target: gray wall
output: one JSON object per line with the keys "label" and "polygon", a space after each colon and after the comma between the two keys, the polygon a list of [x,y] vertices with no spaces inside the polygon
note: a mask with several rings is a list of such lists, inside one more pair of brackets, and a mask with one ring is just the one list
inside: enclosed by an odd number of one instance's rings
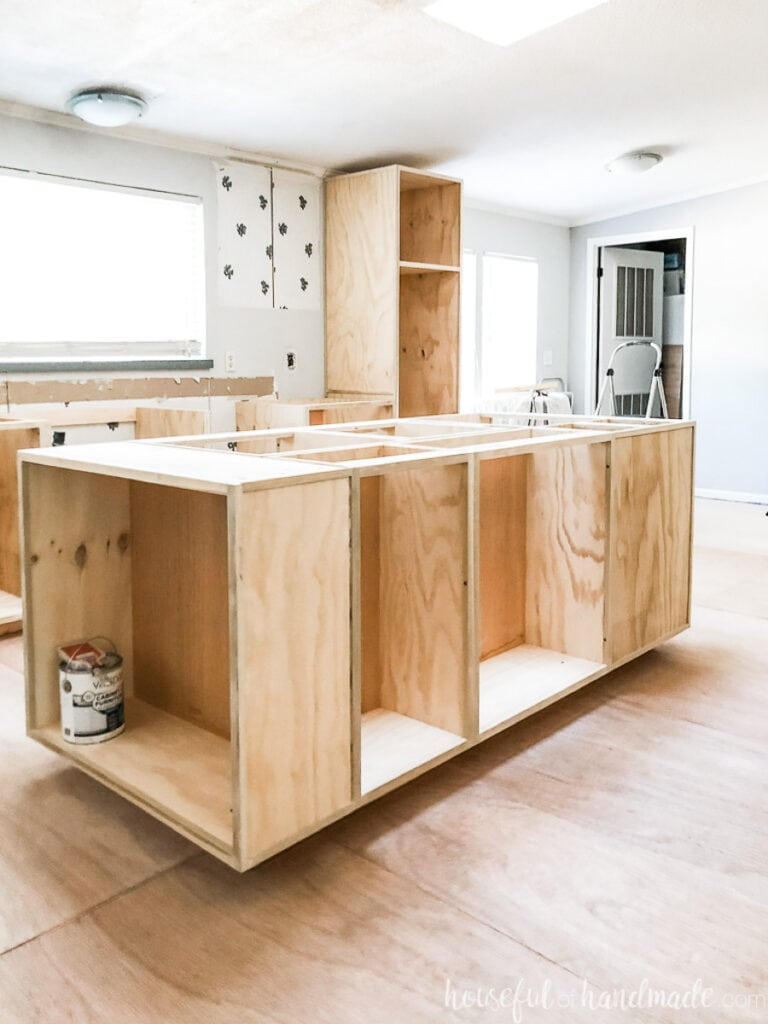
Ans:
{"label": "gray wall", "polygon": [[765,283],[765,239],[768,234],[768,182],[571,229],[571,269],[569,378],[579,400],[583,400],[586,350],[587,238],[629,233],[694,227],[692,271],[686,286],[692,288],[691,415],[697,422],[697,460],[696,483],[699,490],[753,495],[768,501],[768,457],[765,409],[768,402],[768,290]]}
{"label": "gray wall", "polygon": [[[478,252],[500,253],[538,259],[539,267],[537,377],[567,377],[568,366],[569,234],[567,227],[527,219],[465,206],[462,215],[462,247]],[[550,349],[553,354],[553,366],[543,367],[543,352]]]}
{"label": "gray wall", "polygon": [[[207,357],[214,359],[214,375],[225,376],[224,353],[231,350],[235,355],[235,376],[275,375],[280,392],[286,397],[323,395],[323,319],[321,311],[261,310],[222,307],[218,304],[216,282],[216,216],[214,164],[210,157],[110,137],[108,133],[84,131],[0,116],[0,165],[93,179],[123,185],[180,192],[200,196],[204,202],[205,218],[207,297]],[[297,368],[288,373],[285,356],[287,348],[297,352]]]}

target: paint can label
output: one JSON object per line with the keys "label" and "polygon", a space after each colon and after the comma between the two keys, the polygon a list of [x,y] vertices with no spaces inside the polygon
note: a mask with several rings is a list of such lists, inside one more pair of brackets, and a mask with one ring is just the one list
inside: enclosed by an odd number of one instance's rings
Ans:
{"label": "paint can label", "polygon": [[103,664],[97,667],[76,668],[71,664],[62,661],[59,665],[59,681],[62,735],[67,742],[83,744],[102,742],[122,732],[125,726],[123,693],[122,656],[109,653],[104,656]]}

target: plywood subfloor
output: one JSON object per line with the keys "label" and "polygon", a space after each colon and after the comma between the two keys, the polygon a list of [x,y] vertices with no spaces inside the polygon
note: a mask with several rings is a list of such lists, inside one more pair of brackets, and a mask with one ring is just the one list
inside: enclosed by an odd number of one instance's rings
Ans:
{"label": "plywood subfloor", "polygon": [[[692,630],[241,877],[21,735],[22,707],[17,638],[0,642],[0,877],[4,896],[0,908],[0,1004],[3,1024],[74,1020],[81,1024],[241,1024],[434,1024],[515,1019],[507,1013],[445,1006],[459,992],[508,987],[574,999],[568,1010],[523,1007],[524,1024],[681,1024],[765,1024],[768,969],[765,951],[768,898],[768,809],[764,797],[768,758],[768,618],[727,600],[729,560],[708,580],[708,562],[697,557],[698,596]],[[700,979],[713,990],[714,1005],[696,1010],[592,1010],[581,995],[649,984],[683,993]],[[705,550],[719,551],[715,535]]]}

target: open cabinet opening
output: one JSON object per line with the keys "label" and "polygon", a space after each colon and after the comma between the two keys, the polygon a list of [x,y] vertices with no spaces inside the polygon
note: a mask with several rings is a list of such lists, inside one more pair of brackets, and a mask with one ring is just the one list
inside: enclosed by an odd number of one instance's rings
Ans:
{"label": "open cabinet opening", "polygon": [[400,261],[406,263],[459,267],[460,259],[460,235],[461,185],[457,182],[441,180],[433,176],[400,170]]}
{"label": "open cabinet opening", "polygon": [[400,276],[399,387],[399,412],[402,417],[433,415],[453,412],[457,405],[459,335],[459,274],[454,272],[432,272]]}
{"label": "open cabinet opening", "polygon": [[589,444],[480,461],[479,533],[480,657],[480,732],[507,722],[579,685],[603,668],[607,503],[606,474],[607,444]]}
{"label": "open cabinet opening", "polygon": [[[24,465],[28,518],[27,611],[32,626],[27,668],[30,691],[30,733],[74,759],[83,769],[140,799],[146,809],[172,818],[183,829],[225,851],[233,847],[232,751],[230,741],[230,695],[227,507],[225,496],[34,464]],[[96,636],[108,637],[124,659],[125,731],[112,739],[89,745],[69,744],[61,735],[59,681],[56,650],[61,644]]]}
{"label": "open cabinet opening", "polygon": [[361,792],[367,794],[461,744],[466,734],[467,518],[467,465],[463,463],[396,471],[361,478],[360,482]]}

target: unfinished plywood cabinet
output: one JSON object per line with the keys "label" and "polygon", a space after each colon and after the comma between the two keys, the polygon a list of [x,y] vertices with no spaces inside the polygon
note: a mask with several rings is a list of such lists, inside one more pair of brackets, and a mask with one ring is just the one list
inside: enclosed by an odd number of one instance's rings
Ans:
{"label": "unfinished plywood cabinet", "polygon": [[455,179],[397,166],[330,178],[326,183],[326,384],[328,393],[349,392],[394,394],[401,417],[456,413],[458,406],[458,377],[461,183]]}
{"label": "unfinished plywood cabinet", "polygon": [[392,396],[337,396],[320,399],[277,399],[270,397],[243,400],[235,403],[236,428],[243,431],[265,429],[276,427],[296,427],[326,425],[365,420],[392,418],[394,411],[394,402]]}
{"label": "unfinished plywood cabinet", "polygon": [[[689,611],[693,424],[551,417],[539,426],[535,417],[497,414],[391,420],[29,451],[22,458],[24,592],[28,733],[239,870],[249,867],[686,628]],[[61,739],[56,647],[67,640],[108,635],[125,657],[128,700],[125,733],[101,744],[74,747]]]}
{"label": "unfinished plywood cabinet", "polygon": [[19,450],[39,446],[42,426],[39,422],[13,419],[0,419],[0,635],[18,631],[22,626],[21,571],[19,541],[19,504],[17,474],[17,455]]}

